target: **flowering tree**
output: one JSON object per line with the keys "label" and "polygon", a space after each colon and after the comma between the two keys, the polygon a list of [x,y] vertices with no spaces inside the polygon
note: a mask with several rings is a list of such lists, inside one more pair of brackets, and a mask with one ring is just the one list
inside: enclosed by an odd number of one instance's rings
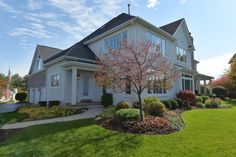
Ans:
{"label": "flowering tree", "polygon": [[[127,41],[123,41],[120,46],[118,50],[111,49],[105,54],[100,57],[98,61],[98,69],[96,75],[96,79],[97,85],[102,86],[107,88],[111,88],[116,91],[124,92],[125,91],[130,90],[137,94],[138,102],[140,109],[140,116],[143,121],[144,116],[143,111],[143,106],[141,96],[142,92],[146,89],[155,88],[161,84],[167,90],[171,88],[174,84],[176,77],[176,72],[175,67],[171,63],[164,59],[160,51],[159,46],[153,46],[150,42],[146,42],[128,43]],[[153,82],[156,84],[153,87]],[[165,82],[163,85],[163,81]]]}

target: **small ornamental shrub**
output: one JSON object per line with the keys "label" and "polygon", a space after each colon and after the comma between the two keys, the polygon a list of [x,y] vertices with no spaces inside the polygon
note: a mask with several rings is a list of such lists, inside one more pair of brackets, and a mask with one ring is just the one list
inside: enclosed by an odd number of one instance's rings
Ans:
{"label": "small ornamental shrub", "polygon": [[115,112],[117,113],[115,114],[119,119],[126,120],[136,120],[140,118],[140,110],[138,109],[121,109]]}
{"label": "small ornamental shrub", "polygon": [[126,109],[131,107],[131,104],[129,102],[125,101],[123,102],[122,102],[117,105],[116,106],[115,108],[117,109],[115,110]]}
{"label": "small ornamental shrub", "polygon": [[167,109],[172,109],[172,106],[169,100],[162,100],[161,102],[164,104]]}
{"label": "small ornamental shrub", "polygon": [[176,94],[177,98],[180,98],[185,106],[188,106],[192,104],[195,100],[195,95],[192,91],[188,90],[183,90],[185,91],[180,91],[180,92]]}
{"label": "small ornamental shrub", "polygon": [[203,103],[203,101],[202,97],[198,96],[196,96],[195,99],[195,103]]}
{"label": "small ornamental shrub", "polygon": [[145,99],[144,97],[144,101],[145,105],[147,103],[157,102],[161,100],[160,99],[156,97],[146,97]]}
{"label": "small ornamental shrub", "polygon": [[221,86],[217,86],[212,89],[212,93],[214,93],[217,97],[224,98],[228,93],[228,91],[225,87]]}
{"label": "small ornamental shrub", "polygon": [[55,101],[49,101],[48,106],[51,107],[56,106],[60,106],[61,104],[62,103],[58,100],[53,100]]}
{"label": "small ornamental shrub", "polygon": [[158,116],[163,116],[166,110],[165,106],[162,102],[158,101],[156,102],[146,103],[144,108],[145,112],[147,115]]}
{"label": "small ornamental shrub", "polygon": [[106,93],[102,95],[101,100],[102,105],[106,106],[105,107],[109,106],[113,104],[113,97],[111,93]]}
{"label": "small ornamental shrub", "polygon": [[171,109],[177,109],[178,107],[178,102],[177,101],[173,99],[174,100],[169,100],[169,101],[171,104]]}
{"label": "small ornamental shrub", "polygon": [[217,98],[216,99],[214,98],[210,98],[212,99],[207,99],[205,103],[205,106],[208,108],[216,108],[220,107],[221,101],[221,100]]}
{"label": "small ornamental shrub", "polygon": [[178,105],[178,107],[182,107],[183,105],[183,103],[181,99],[177,98],[175,100],[177,101]]}
{"label": "small ornamental shrub", "polygon": [[206,105],[201,102],[196,102],[196,107],[200,108],[204,108],[205,106]]}
{"label": "small ornamental shrub", "polygon": [[116,110],[114,106],[110,106],[106,108],[105,108],[103,112],[99,117],[103,118],[101,119],[106,119],[113,118],[115,114]]}
{"label": "small ornamental shrub", "polygon": [[204,104],[206,100],[211,98],[208,96],[203,95],[202,97],[201,95],[201,97],[203,101]]}
{"label": "small ornamental shrub", "polygon": [[23,92],[19,92],[21,93],[17,93],[15,96],[15,99],[21,102],[25,102],[27,98],[27,93]]}

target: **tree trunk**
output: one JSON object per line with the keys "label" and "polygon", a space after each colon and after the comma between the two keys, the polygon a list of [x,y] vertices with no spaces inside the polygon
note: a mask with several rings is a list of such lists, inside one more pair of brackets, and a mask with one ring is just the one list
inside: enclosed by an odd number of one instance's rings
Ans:
{"label": "tree trunk", "polygon": [[141,93],[138,93],[138,97],[139,103],[138,101],[140,108],[140,117],[143,122],[144,118],[143,107],[141,96]]}

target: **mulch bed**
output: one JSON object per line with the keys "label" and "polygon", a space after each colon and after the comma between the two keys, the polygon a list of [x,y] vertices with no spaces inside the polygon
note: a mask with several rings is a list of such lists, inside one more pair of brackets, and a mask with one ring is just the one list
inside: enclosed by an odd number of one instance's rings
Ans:
{"label": "mulch bed", "polygon": [[11,137],[17,133],[23,130],[24,129],[5,129],[7,130],[3,129],[0,129],[0,143],[4,142],[7,138]]}
{"label": "mulch bed", "polygon": [[130,133],[139,134],[145,134],[149,135],[158,134],[168,134],[181,130],[184,126],[184,124],[180,116],[180,114],[184,111],[182,110],[177,110],[176,112],[172,111],[163,117],[146,116],[144,120],[143,121],[139,120],[122,120],[115,117],[106,119],[101,119],[97,121],[98,125],[99,125],[107,129],[115,131]]}

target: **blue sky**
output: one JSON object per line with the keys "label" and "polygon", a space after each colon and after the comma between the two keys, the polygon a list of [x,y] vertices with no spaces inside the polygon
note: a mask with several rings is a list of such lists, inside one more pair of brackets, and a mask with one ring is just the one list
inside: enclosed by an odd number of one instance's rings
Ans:
{"label": "blue sky", "polygon": [[195,58],[201,62],[197,69],[202,73],[218,77],[227,66],[227,62],[236,50],[236,8],[236,0],[230,0],[219,1],[211,0],[122,0],[49,0],[45,1],[37,0],[0,0],[0,73],[7,73],[10,66],[12,73],[18,73],[23,76],[28,73],[36,45],[39,44],[65,49],[77,42],[112,18],[123,12],[127,12],[127,4],[131,2],[131,14],[142,18],[157,26],[160,26],[184,17],[185,18],[189,29],[193,36],[196,49],[195,54]]}

